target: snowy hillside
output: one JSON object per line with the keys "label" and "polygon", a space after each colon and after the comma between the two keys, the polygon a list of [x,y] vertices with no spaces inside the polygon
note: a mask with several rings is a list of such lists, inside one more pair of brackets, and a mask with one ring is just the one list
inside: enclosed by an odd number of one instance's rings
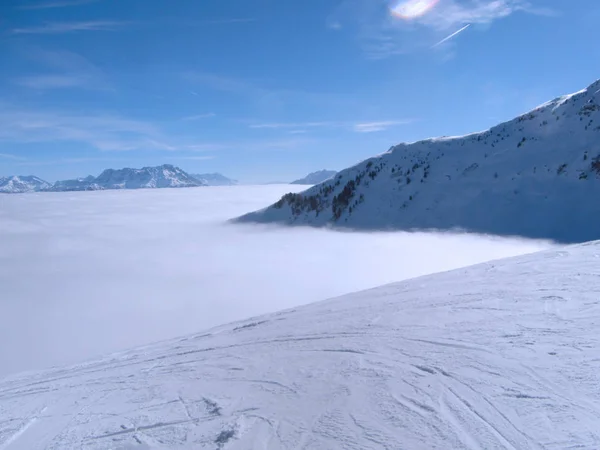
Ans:
{"label": "snowy hillside", "polygon": [[600,245],[599,241],[485,264],[390,285],[291,310],[252,319],[72,367],[0,380],[0,446],[3,450],[100,449],[384,449],[596,449],[600,447],[600,359],[600,315],[598,267]]}
{"label": "snowy hillside", "polygon": [[238,181],[229,178],[219,173],[208,173],[204,174],[192,174],[193,177],[199,180],[204,181],[207,185],[212,186],[230,186],[237,185]]}
{"label": "snowy hillside", "polygon": [[554,239],[566,242],[580,242],[600,238],[600,202],[593,200],[600,196],[600,79],[583,91],[557,98],[524,115],[483,132],[460,137],[446,137],[393,146],[389,151],[341,172],[333,179],[299,194],[288,194],[270,208],[241,217],[240,221],[294,223],[320,226],[330,224],[338,226],[367,229],[447,229],[458,228],[487,233]]}
{"label": "snowy hillside", "polygon": [[145,167],[141,169],[136,169],[126,168],[118,170],[112,169],[108,169],[104,171],[97,177],[89,177],[72,180],[59,181],[47,190],[56,192],[65,191],[78,191],[112,189],[168,188],[192,187],[205,186],[205,182],[197,179],[177,167],[167,164],[156,167]]}
{"label": "snowy hillside", "polygon": [[325,170],[314,172],[301,179],[294,181],[289,184],[309,185],[313,185],[321,183],[331,178],[336,175],[337,171]]}
{"label": "snowy hillside", "polygon": [[9,177],[0,177],[0,193],[18,193],[35,192],[50,187],[49,183],[35,176],[13,176]]}
{"label": "snowy hillside", "polygon": [[53,185],[45,190],[49,191],[56,192],[77,191],[96,190],[101,190],[103,189],[100,185],[95,182],[95,177],[91,176],[83,178],[79,178],[70,180],[66,180],[58,181]]}

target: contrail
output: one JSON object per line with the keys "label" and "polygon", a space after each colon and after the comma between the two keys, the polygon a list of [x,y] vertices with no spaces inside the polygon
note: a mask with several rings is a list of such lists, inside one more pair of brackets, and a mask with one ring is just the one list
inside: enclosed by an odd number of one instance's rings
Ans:
{"label": "contrail", "polygon": [[463,27],[455,32],[451,34],[435,44],[430,48],[434,48],[446,42],[465,30],[470,27],[471,24],[468,24]]}

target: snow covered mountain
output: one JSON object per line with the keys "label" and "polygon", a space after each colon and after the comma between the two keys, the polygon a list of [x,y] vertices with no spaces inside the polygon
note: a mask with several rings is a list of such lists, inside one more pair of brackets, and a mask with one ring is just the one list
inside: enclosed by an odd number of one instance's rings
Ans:
{"label": "snow covered mountain", "polygon": [[335,176],[337,173],[336,171],[326,170],[323,170],[315,172],[309,174],[305,177],[301,179],[294,181],[289,184],[308,185],[313,185],[321,183]]}
{"label": "snow covered mountain", "polygon": [[366,229],[449,229],[460,228],[478,232],[552,239],[567,242],[580,242],[600,238],[600,202],[592,200],[600,196],[600,79],[581,92],[557,98],[515,119],[482,132],[460,137],[446,137],[393,146],[389,151],[338,173],[336,177],[299,194],[289,194],[267,209],[246,215],[237,220],[255,222],[276,222],[317,226],[330,225]]}
{"label": "snow covered mountain", "polygon": [[206,182],[207,185],[212,186],[230,186],[237,185],[238,181],[229,178],[219,173],[209,173],[205,174],[192,174],[193,177],[199,180]]}
{"label": "snow covered mountain", "polygon": [[100,185],[95,182],[96,178],[90,175],[90,176],[83,178],[79,178],[70,180],[66,180],[58,181],[53,185],[45,190],[55,192],[79,191],[94,190],[101,190],[103,189]]}
{"label": "snow covered mountain", "polygon": [[8,177],[0,177],[0,193],[22,193],[39,191],[49,187],[51,184],[35,176],[10,176]]}
{"label": "snow covered mountain", "polygon": [[207,186],[205,182],[197,179],[177,167],[167,164],[156,167],[145,167],[141,169],[136,169],[126,168],[118,170],[112,169],[108,169],[104,171],[97,177],[90,176],[73,180],[58,181],[46,191],[79,191],[88,190],[121,189],[162,188],[173,188]]}
{"label": "snow covered mountain", "polygon": [[198,334],[140,348],[76,366],[0,379],[0,447],[4,450],[103,449],[357,449],[598,449],[600,440],[600,359],[600,314],[598,266],[600,242],[593,242],[419,278],[229,325]]}

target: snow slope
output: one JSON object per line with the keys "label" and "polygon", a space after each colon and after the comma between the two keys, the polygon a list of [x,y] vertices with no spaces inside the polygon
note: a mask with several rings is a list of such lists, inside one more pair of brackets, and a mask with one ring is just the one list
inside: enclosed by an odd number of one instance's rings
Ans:
{"label": "snow slope", "polygon": [[0,193],[18,193],[35,192],[50,187],[49,183],[35,176],[11,176],[7,177],[0,177]]}
{"label": "snow slope", "polygon": [[366,229],[450,229],[457,228],[486,233],[553,239],[566,242],[581,242],[600,238],[600,229],[596,225],[600,216],[600,202],[593,200],[600,196],[600,79],[581,92],[555,99],[524,115],[483,132],[460,137],[447,137],[394,146],[389,151],[341,172],[333,179],[299,194],[286,195],[272,207],[241,217],[239,221],[258,222],[274,222],[317,226],[330,225]]}
{"label": "snow slope", "polygon": [[600,241],[489,263],[394,284],[299,308],[231,324],[198,334],[140,348],[81,365],[0,380],[0,449],[263,449],[533,449],[600,448],[600,358],[600,312],[598,268]]}
{"label": "snow slope", "polygon": [[79,191],[113,189],[169,188],[207,186],[206,182],[197,179],[177,167],[167,164],[155,167],[145,167],[141,169],[136,169],[126,168],[117,170],[113,169],[108,169],[104,171],[97,177],[89,177],[72,180],[58,181],[50,188],[45,190],[54,192],[69,191]]}
{"label": "snow slope", "polygon": [[289,184],[309,185],[313,185],[321,183],[335,176],[337,173],[336,171],[328,170],[323,170],[315,172],[309,174],[305,177],[301,179],[294,181]]}
{"label": "snow slope", "polygon": [[237,185],[238,181],[229,178],[219,173],[208,173],[204,174],[192,174],[193,177],[199,180],[204,181],[207,185],[212,186],[230,186]]}
{"label": "snow slope", "polygon": [[84,178],[80,178],[69,180],[65,180],[57,181],[54,185],[44,190],[48,191],[57,192],[84,191],[95,190],[101,190],[104,188],[95,182],[96,178],[90,175],[90,176]]}

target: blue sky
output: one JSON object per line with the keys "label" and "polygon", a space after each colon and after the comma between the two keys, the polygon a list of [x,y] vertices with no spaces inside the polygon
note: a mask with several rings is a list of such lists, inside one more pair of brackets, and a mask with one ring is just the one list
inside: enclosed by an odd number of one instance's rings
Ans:
{"label": "blue sky", "polygon": [[246,182],[289,180],[320,168],[341,169],[400,143],[434,136],[463,134],[487,128],[557,96],[582,89],[600,77],[600,50],[597,43],[600,3],[596,0],[399,0],[225,0],[1,0],[0,13],[0,175],[34,174],[51,181],[98,173],[105,168],[135,167],[171,163],[191,172],[217,171]]}

